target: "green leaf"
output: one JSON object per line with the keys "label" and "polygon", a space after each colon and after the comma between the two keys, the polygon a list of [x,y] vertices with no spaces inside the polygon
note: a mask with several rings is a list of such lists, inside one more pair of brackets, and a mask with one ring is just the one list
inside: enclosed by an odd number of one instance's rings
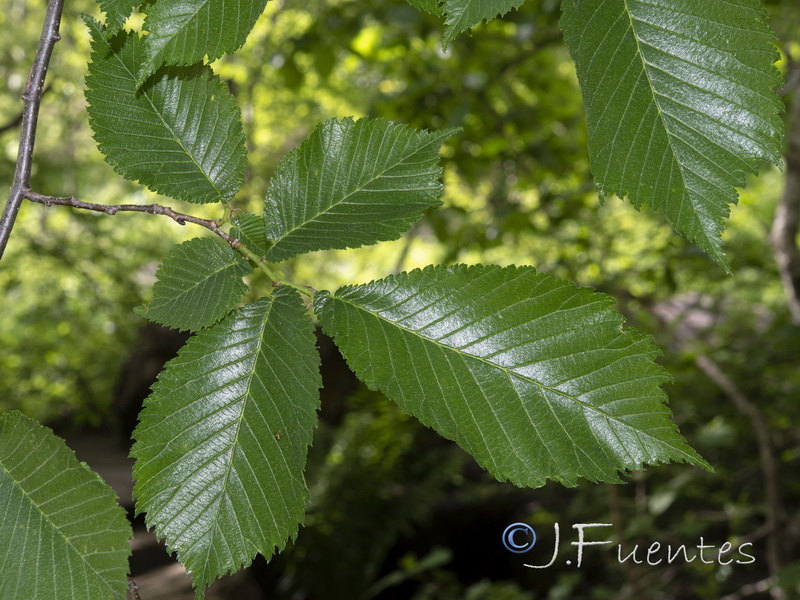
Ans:
{"label": "green leaf", "polygon": [[108,41],[103,37],[104,31],[96,20],[85,18],[93,37],[92,62],[86,79],[89,120],[100,149],[117,172],[129,180],[142,182],[155,192],[195,203],[227,201],[238,191],[242,183],[247,160],[240,112],[224,84],[208,67],[199,64],[188,68],[162,69],[139,91],[136,82],[136,68],[142,58],[142,42],[136,34],[121,33]]}
{"label": "green leaf", "polygon": [[443,142],[458,130],[453,129],[431,132],[417,130],[381,119],[362,119],[357,121],[347,118],[342,120],[331,119],[322,124],[295,150],[282,161],[270,184],[265,203],[266,238],[273,243],[266,256],[271,261],[281,261],[301,253],[334,248],[352,248],[398,238],[420,217],[425,209],[439,205],[440,183],[439,150]]}
{"label": "green leaf", "polygon": [[577,66],[587,113],[591,164],[600,194],[626,196],[638,208],[645,204],[665,214],[676,230],[707,252],[714,260],[728,269],[720,238],[730,205],[738,200],[734,187],[744,185],[746,173],[755,172],[759,159],[780,164],[782,122],[777,115],[783,106],[774,90],[782,84],[773,63],[778,58],[773,35],[765,22],[765,11],[756,0],[705,0],[701,2],[682,2],[675,0],[565,0],[562,24],[567,44]]}
{"label": "green leaf", "polygon": [[262,257],[266,255],[267,249],[267,244],[264,227],[264,220],[262,216],[251,214],[243,214],[235,216],[232,220],[234,226],[231,231],[231,235],[242,242],[249,250],[256,253]]}
{"label": "green leaf", "polygon": [[0,560],[0,599],[74,600],[126,598],[128,565],[132,532],[124,511],[117,503],[113,490],[76,458],[64,442],[45,427],[16,411],[0,414],[0,546],[3,550]]}
{"label": "green leaf", "polygon": [[289,288],[279,287],[268,297],[252,303],[191,338],[176,358],[167,364],[147,401],[134,434],[135,444],[131,453],[137,460],[134,471],[137,511],[147,513],[146,520],[192,574],[199,596],[212,581],[249,563],[258,552],[269,558],[276,547],[282,550],[288,538],[296,535],[308,494],[302,477],[318,409],[321,383],[313,325],[298,294]]}
{"label": "green leaf", "polygon": [[407,0],[410,4],[416,8],[421,11],[427,12],[436,16],[442,16],[442,9],[440,5],[439,0]]}
{"label": "green leaf", "polygon": [[144,50],[138,80],[139,86],[163,64],[174,65],[188,65],[202,60],[206,55],[211,62],[226,53],[235,52],[243,45],[248,35],[265,8],[267,0],[238,0],[234,2],[223,0],[159,0],[147,7],[147,15],[144,26],[148,33],[144,41]]}
{"label": "green leaf", "polygon": [[210,238],[196,238],[174,246],[167,255],[157,271],[153,297],[149,305],[136,309],[137,313],[153,321],[176,329],[195,331],[210,326],[226,315],[241,299],[247,290],[242,278],[252,272],[250,263],[224,243]]}
{"label": "green leaf", "polygon": [[520,486],[541,486],[548,478],[574,486],[578,477],[609,482],[619,482],[617,471],[673,460],[706,466],[705,462],[688,446],[671,421],[665,393],[658,386],[670,377],[652,360],[660,353],[648,336],[622,329],[623,317],[611,309],[612,298],[535,271],[532,267],[465,266],[429,267],[363,285],[343,287],[334,294],[319,292],[314,306],[325,331],[332,336],[358,377],[444,436],[455,441],[501,481],[507,479]]}
{"label": "green leaf", "polygon": [[459,34],[477,25],[485,20],[489,21],[519,7],[525,0],[442,0],[442,9],[445,15],[446,30],[443,39],[443,47],[446,48],[455,38]]}
{"label": "green leaf", "polygon": [[101,9],[106,15],[106,37],[116,34],[121,29],[133,10],[142,4],[142,0],[100,0],[99,2]]}

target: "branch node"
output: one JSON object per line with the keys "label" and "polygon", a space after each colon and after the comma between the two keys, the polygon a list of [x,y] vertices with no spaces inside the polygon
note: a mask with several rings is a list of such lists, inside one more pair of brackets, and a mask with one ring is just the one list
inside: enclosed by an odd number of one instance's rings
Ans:
{"label": "branch node", "polygon": [[55,43],[60,37],[58,32],[65,0],[50,0],[47,4],[47,9],[35,56],[22,94],[23,104],[19,147],[10,195],[0,218],[0,259],[3,254],[24,197],[24,190],[29,186],[32,163],[32,158],[40,105],[47,70]]}

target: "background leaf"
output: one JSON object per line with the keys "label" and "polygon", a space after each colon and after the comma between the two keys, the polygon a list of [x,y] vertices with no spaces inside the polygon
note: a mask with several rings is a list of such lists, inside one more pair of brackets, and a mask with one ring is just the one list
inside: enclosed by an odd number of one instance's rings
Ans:
{"label": "background leaf", "polygon": [[343,287],[334,294],[320,292],[314,306],[325,331],[332,336],[356,374],[372,389],[377,389],[445,437],[455,440],[501,481],[507,479],[520,486],[542,486],[548,477],[573,486],[579,476],[595,481],[618,482],[617,471],[673,460],[705,465],[704,461],[687,445],[671,421],[665,393],[658,386],[669,377],[652,359],[659,354],[650,337],[621,328],[623,317],[610,309],[613,299],[525,267],[467,266],[430,267],[358,286]]}
{"label": "background leaf", "polygon": [[223,321],[191,338],[176,358],[167,365],[141,413],[141,421],[134,434],[135,443],[131,455],[137,459],[134,473],[138,512],[145,512],[148,525],[156,530],[191,573],[199,593],[214,580],[249,563],[258,552],[269,558],[276,547],[281,550],[289,537],[295,536],[303,516],[307,492],[303,477],[307,451],[315,424],[321,384],[313,326],[297,292],[284,287],[230,315]]}
{"label": "background leaf", "polygon": [[98,476],[77,460],[65,443],[45,427],[15,410],[0,415],[0,549],[0,597],[10,599],[73,600],[126,598],[128,562],[132,532],[124,511],[117,503],[115,494]]}
{"label": "background leaf", "polygon": [[511,10],[519,7],[525,0],[443,0],[441,5],[445,16],[446,28],[442,43],[445,48],[454,40],[457,35],[477,25],[482,21],[488,21],[505,14]]}
{"label": "background leaf", "polygon": [[100,0],[100,5],[101,9],[106,15],[106,36],[116,34],[120,30],[131,13],[133,9],[141,5],[142,0]]}
{"label": "background leaf", "polygon": [[266,255],[270,261],[281,261],[301,253],[334,248],[352,248],[398,238],[421,216],[424,210],[439,204],[440,185],[439,149],[443,142],[458,130],[450,129],[434,132],[421,131],[380,119],[362,119],[357,121],[347,118],[342,120],[331,119],[322,124],[295,150],[282,161],[270,184],[265,203],[266,236],[273,244]]}
{"label": "background leaf", "polygon": [[757,0],[708,0],[691,4],[672,0],[565,0],[562,24],[567,44],[576,63],[587,113],[591,165],[601,195],[627,196],[637,208],[645,204],[667,215],[676,230],[705,250],[716,261],[728,269],[720,238],[731,203],[738,201],[734,186],[744,186],[746,173],[755,172],[759,159],[780,163],[782,123],[777,114],[783,107],[775,91],[782,83],[773,63],[778,57],[774,37],[765,22],[765,12]]}
{"label": "background leaf", "polygon": [[439,0],[408,0],[409,4],[410,4],[419,10],[438,16],[442,16],[442,10],[440,5]]}
{"label": "background leaf", "polygon": [[144,40],[144,50],[138,80],[140,86],[161,64],[176,65],[188,65],[203,60],[206,55],[211,62],[226,53],[233,53],[242,46],[258,18],[264,10],[267,0],[238,0],[233,2],[224,0],[194,0],[179,2],[167,0],[159,0],[148,6],[145,28],[149,33]]}
{"label": "background leaf", "polygon": [[142,182],[155,192],[195,203],[226,201],[236,194],[242,183],[247,160],[240,113],[225,85],[208,67],[199,64],[188,68],[162,70],[139,91],[135,75],[137,66],[142,59],[142,42],[136,34],[121,33],[109,41],[104,38],[102,26],[91,18],[85,18],[93,37],[92,62],[86,79],[89,120],[99,147],[108,162],[126,179]]}
{"label": "background leaf", "polygon": [[230,247],[219,241],[209,238],[195,238],[173,247],[159,267],[152,300],[148,305],[137,310],[139,314],[153,321],[176,329],[196,331],[211,325],[227,314],[248,290],[241,278],[253,271],[250,263]]}

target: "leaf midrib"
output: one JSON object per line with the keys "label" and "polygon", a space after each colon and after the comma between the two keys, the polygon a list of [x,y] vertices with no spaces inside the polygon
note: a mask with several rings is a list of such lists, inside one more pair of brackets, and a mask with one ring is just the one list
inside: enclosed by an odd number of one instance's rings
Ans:
{"label": "leaf midrib", "polygon": [[[230,447],[231,457],[227,463],[221,489],[215,501],[213,524],[213,531],[218,529],[218,518],[223,498],[227,493],[228,480],[233,469],[234,455],[235,449],[239,444],[238,440],[248,402],[253,401],[251,390],[252,384],[256,374],[256,369],[263,344],[265,331],[272,311],[275,304],[275,298],[271,298],[266,312],[259,326],[258,341],[250,355],[255,357],[252,368],[245,376],[248,381],[246,390],[243,395],[243,400],[240,414],[237,419],[235,435]],[[209,568],[208,560],[211,543],[206,550],[203,566],[205,570]]]}
{"label": "leaf midrib", "polygon": [[457,34],[466,29],[461,24],[466,20],[465,14],[466,15],[470,7],[474,4],[474,0],[468,0],[464,5],[463,9],[457,17],[457,18],[449,23],[449,26],[455,30],[454,34],[452,37],[453,40]]}
{"label": "leaf midrib", "polygon": [[[673,144],[673,137],[659,102],[659,94],[656,90],[649,71],[649,64],[645,59],[635,22],[636,20],[629,5],[630,0],[623,0],[626,15],[628,18],[630,29],[636,45],[637,57],[640,61],[642,70],[647,80],[652,100],[657,112],[657,117],[666,136],[672,158],[677,165],[682,191],[681,195],[687,198],[694,210],[696,221],[699,211],[698,207],[693,198],[693,194],[687,185],[684,173],[684,165]],[[700,230],[710,246],[714,248],[714,241],[701,223]]]}
{"label": "leaf midrib", "polygon": [[[181,26],[174,35],[164,36],[160,36],[158,40],[166,40],[160,47],[156,49],[154,53],[148,53],[148,58],[150,62],[148,71],[146,75],[145,80],[161,66],[156,66],[156,61],[159,57],[163,58],[166,53],[167,46],[171,44],[189,28],[189,24],[196,20],[200,19],[199,13],[206,8],[211,0],[204,0],[202,4],[192,13],[188,13],[189,17]],[[137,86],[139,84],[137,79]]]}
{"label": "leaf midrib", "polygon": [[[452,352],[466,360],[473,359],[483,363],[492,368],[500,370],[509,378],[514,377],[532,384],[539,388],[553,393],[572,401],[581,406],[621,425],[642,434],[663,444],[663,440],[656,438],[646,431],[639,429],[615,416],[604,411],[599,407],[594,406],[554,387],[548,386],[543,383],[515,372],[502,366],[478,356],[464,352],[422,335],[411,329],[407,328],[347,299],[331,294],[331,298],[350,305],[378,319],[383,321],[400,330],[414,335],[424,342],[436,345],[444,352]],[[543,393],[546,403],[550,405]]]}
{"label": "leaf midrib", "polygon": [[[174,129],[166,122],[162,114],[156,107],[148,90],[141,89],[142,94],[147,100],[153,112],[173,137],[174,141],[178,144],[185,154],[190,159],[197,169],[205,178],[217,194],[218,197],[222,198],[223,194],[214,181],[209,176],[195,158],[194,154],[187,149],[182,140],[176,133]],[[131,78],[137,88],[139,88],[138,79],[130,70],[123,60],[119,57],[118,53],[114,52],[101,32],[99,32],[102,40],[111,51],[111,53],[117,61]]]}
{"label": "leaf midrib", "polygon": [[[290,230],[275,240],[270,250],[276,248],[282,241],[286,240],[289,236],[302,229],[317,219],[322,215],[330,211],[361,191],[370,184],[383,176],[389,171],[404,163],[409,158],[425,150],[430,146],[436,143],[442,137],[441,135],[418,147],[413,147],[412,151],[378,173],[368,180],[360,184],[341,198],[332,203],[312,216],[297,224]],[[419,188],[411,191],[418,191],[423,188]]]}
{"label": "leaf midrib", "polygon": [[[45,521],[49,523],[53,530],[55,530],[68,546],[90,570],[105,586],[112,594],[116,594],[116,591],[94,567],[77,548],[72,542],[50,518],[48,514],[44,512],[40,505],[35,502],[23,486],[21,482],[16,480],[8,469],[0,459],[0,466],[10,479],[22,493],[23,498],[27,499],[29,503],[35,507],[37,511]],[[36,449],[31,449],[32,454]],[[45,442],[41,441],[39,445]],[[73,466],[70,470],[74,470]]]}

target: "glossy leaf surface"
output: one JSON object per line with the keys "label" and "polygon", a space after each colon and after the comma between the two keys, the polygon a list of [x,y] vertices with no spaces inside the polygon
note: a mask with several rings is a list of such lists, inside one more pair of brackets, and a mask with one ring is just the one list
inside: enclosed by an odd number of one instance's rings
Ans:
{"label": "glossy leaf surface", "polygon": [[124,510],[118,505],[113,490],[98,476],[77,460],[73,452],[50,430],[16,411],[0,414],[0,559],[0,598],[8,599],[101,600],[126,598],[128,562],[132,532]]}
{"label": "glossy leaf surface", "polygon": [[224,54],[234,52],[242,46],[258,18],[264,10],[268,0],[159,0],[148,6],[145,27],[148,33],[144,41],[144,53],[138,78],[139,86],[162,65],[189,65],[202,60],[206,55],[211,62]]}
{"label": "glossy leaf surface", "polygon": [[322,124],[295,150],[282,161],[270,184],[265,204],[266,237],[272,244],[267,253],[269,261],[282,261],[298,254],[319,250],[352,248],[398,238],[421,216],[424,210],[439,204],[440,182],[439,150],[443,142],[456,132],[452,129],[434,132],[417,130],[381,119],[362,119],[357,121],[347,118],[342,120],[332,119]]}
{"label": "glossy leaf surface", "polygon": [[565,0],[562,24],[567,44],[576,63],[587,113],[591,165],[601,197],[613,194],[628,198],[638,208],[645,204],[664,213],[676,229],[727,268],[720,238],[731,203],[737,202],[736,186],[744,186],[746,173],[755,172],[759,160],[780,163],[782,122],[777,114],[783,107],[774,90],[782,84],[773,63],[778,58],[773,35],[765,22],[765,11],[757,0],[705,0],[697,3],[672,0]]}
{"label": "glossy leaf surface", "polygon": [[298,294],[286,287],[275,289],[271,297],[259,299],[191,338],[176,358],[168,363],[144,406],[131,455],[137,459],[134,470],[137,511],[146,513],[146,520],[191,573],[199,595],[214,580],[251,562],[257,552],[268,558],[296,534],[304,514],[307,492],[303,477],[307,451],[316,422],[321,382],[313,325]]}
{"label": "glossy leaf surface", "polygon": [[89,120],[99,147],[109,164],[126,179],[139,181],[158,193],[195,203],[227,201],[238,191],[242,183],[247,160],[240,113],[225,85],[207,66],[199,65],[181,69],[162,69],[139,90],[136,81],[137,66],[142,59],[142,42],[136,34],[121,33],[109,40],[105,40],[103,27],[93,19],[85,18],[93,37],[92,62],[86,79]]}
{"label": "glossy leaf surface", "polygon": [[250,264],[238,253],[220,241],[209,238],[195,238],[173,247],[159,267],[152,300],[147,306],[136,310],[139,314],[153,321],[176,329],[196,331],[213,324],[226,315],[241,299],[248,288],[241,279],[252,271]]}
{"label": "glossy leaf surface", "polygon": [[464,266],[430,267],[358,286],[318,294],[314,306],[325,331],[333,338],[356,373],[370,388],[380,390],[423,423],[456,442],[499,479],[523,486],[542,486],[548,478],[573,486],[581,476],[594,481],[618,481],[617,472],[671,460],[702,465],[706,463],[687,445],[672,422],[661,385],[669,376],[652,360],[659,354],[650,337],[622,328],[623,317],[611,309],[612,298],[535,271],[532,267]]}
{"label": "glossy leaf surface", "polygon": [[233,226],[231,230],[231,234],[234,238],[238,239],[251,251],[262,257],[266,255],[267,249],[267,244],[264,227],[264,221],[262,217],[254,214],[242,214],[232,218]]}

